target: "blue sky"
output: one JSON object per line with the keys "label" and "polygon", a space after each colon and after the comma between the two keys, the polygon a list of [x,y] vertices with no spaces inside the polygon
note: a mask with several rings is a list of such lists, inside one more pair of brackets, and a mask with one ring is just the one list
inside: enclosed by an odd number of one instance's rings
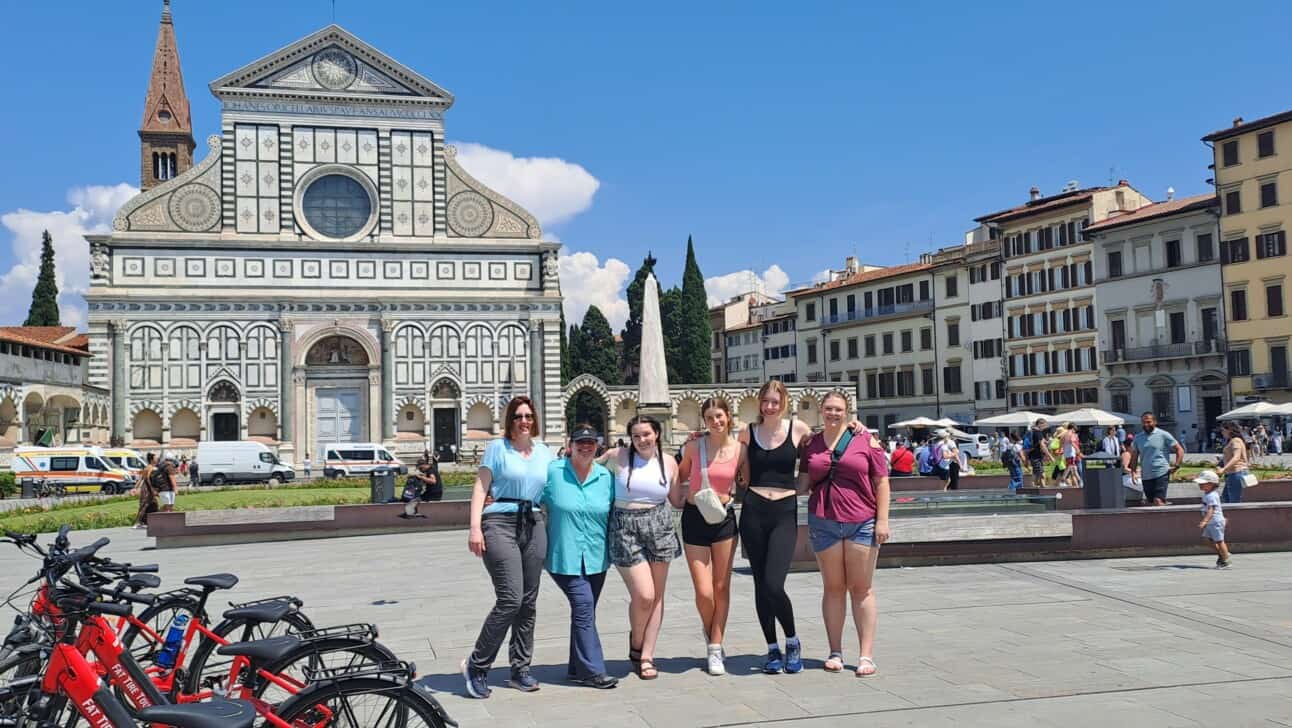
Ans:
{"label": "blue sky", "polygon": [[[582,168],[599,183],[584,210],[545,227],[576,253],[611,283],[622,271],[605,263],[613,257],[634,270],[649,248],[659,259],[666,286],[679,278],[686,237],[693,234],[705,276],[780,266],[772,281],[804,281],[854,253],[867,263],[892,264],[959,240],[975,216],[1021,202],[1032,184],[1051,194],[1072,178],[1088,186],[1123,177],[1156,200],[1172,185],[1180,196],[1205,192],[1209,154],[1198,138],[1241,115],[1249,119],[1292,108],[1292,56],[1285,45],[1292,12],[1287,3],[1253,0],[1228,6],[1202,2],[972,3],[715,3],[436,3],[405,0],[337,0],[336,22],[455,93],[457,102],[446,118],[449,138],[524,157],[556,158]],[[88,227],[104,224],[121,193],[84,188],[137,182],[137,136],[161,1],[64,2],[6,4],[0,45],[8,72],[0,76],[0,129],[8,143],[0,146],[0,275],[10,274],[3,296],[18,292],[15,267],[31,254],[18,229],[61,211]],[[218,130],[218,109],[207,82],[331,22],[329,0],[176,2],[173,11],[198,140]],[[711,286],[713,293],[737,292],[729,279]]]}

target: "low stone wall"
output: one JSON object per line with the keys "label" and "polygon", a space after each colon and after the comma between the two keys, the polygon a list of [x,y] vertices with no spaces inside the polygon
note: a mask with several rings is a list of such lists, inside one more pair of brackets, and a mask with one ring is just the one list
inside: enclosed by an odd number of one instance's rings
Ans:
{"label": "low stone wall", "polygon": [[[945,482],[942,478],[920,476],[909,477],[890,477],[889,482],[891,492],[926,491],[939,491],[943,489]],[[959,479],[959,489],[968,491],[981,490],[1002,490],[1008,488],[1009,479],[1008,475],[985,475],[981,476],[964,476]]]}

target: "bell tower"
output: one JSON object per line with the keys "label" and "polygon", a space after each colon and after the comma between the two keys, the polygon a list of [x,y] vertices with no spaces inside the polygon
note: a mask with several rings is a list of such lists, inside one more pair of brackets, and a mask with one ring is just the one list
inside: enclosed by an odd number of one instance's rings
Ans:
{"label": "bell tower", "polygon": [[195,143],[193,138],[189,102],[185,93],[171,13],[170,0],[163,0],[163,8],[145,105],[143,119],[139,131],[141,156],[140,187],[145,190],[175,177],[192,167]]}

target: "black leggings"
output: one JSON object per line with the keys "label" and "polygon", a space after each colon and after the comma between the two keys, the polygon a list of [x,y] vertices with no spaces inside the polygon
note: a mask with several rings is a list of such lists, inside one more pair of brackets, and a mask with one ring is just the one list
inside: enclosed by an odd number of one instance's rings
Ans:
{"label": "black leggings", "polygon": [[779,500],[770,500],[751,490],[746,490],[742,505],[739,530],[749,560],[754,581],[756,610],[767,644],[777,643],[776,622],[780,622],[786,638],[794,638],[796,634],[792,603],[785,590],[785,583],[797,543],[797,497],[786,497]]}

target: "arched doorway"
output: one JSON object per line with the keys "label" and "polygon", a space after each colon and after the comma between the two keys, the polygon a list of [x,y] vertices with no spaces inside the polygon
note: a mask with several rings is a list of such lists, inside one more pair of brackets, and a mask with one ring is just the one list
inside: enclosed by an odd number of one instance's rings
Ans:
{"label": "arched doorway", "polygon": [[305,362],[308,384],[313,394],[313,416],[312,431],[315,452],[325,453],[328,443],[363,442],[369,438],[367,410],[368,406],[370,357],[362,344],[349,336],[335,334],[319,339],[306,353]]}
{"label": "arched doorway", "polygon": [[459,387],[450,379],[440,379],[434,383],[430,391],[432,447],[442,461],[453,462],[456,458],[456,454],[460,446],[460,425],[462,417],[460,410],[461,393]]}
{"label": "arched doorway", "polygon": [[240,439],[241,433],[239,411],[240,392],[235,385],[227,380],[222,380],[215,383],[208,391],[207,397],[209,417],[209,426],[208,430],[211,434],[211,439],[217,441],[228,441]]}

